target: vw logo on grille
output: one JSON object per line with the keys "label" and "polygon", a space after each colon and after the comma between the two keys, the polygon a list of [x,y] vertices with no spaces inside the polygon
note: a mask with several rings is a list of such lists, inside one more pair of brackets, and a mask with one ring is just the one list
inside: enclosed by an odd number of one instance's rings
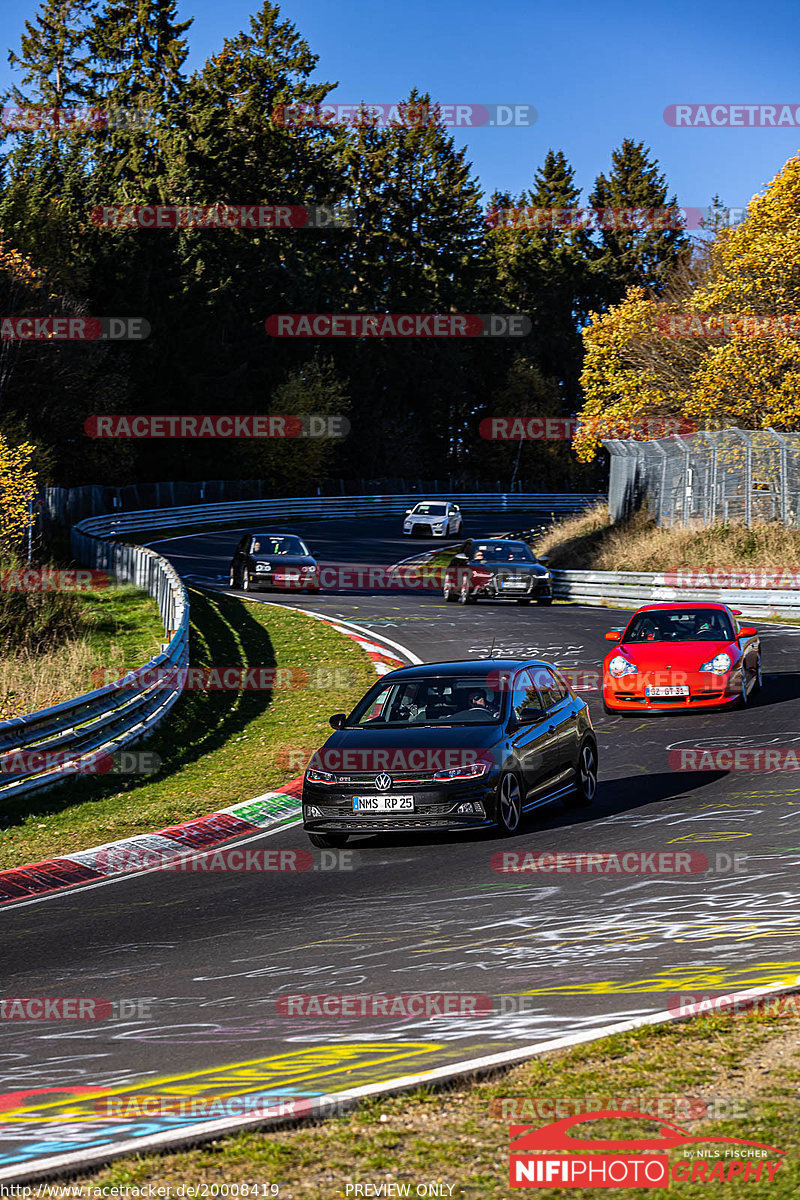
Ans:
{"label": "vw logo on grille", "polygon": [[392,778],[387,774],[379,774],[375,780],[375,785],[378,790],[387,790],[391,788],[392,784]]}

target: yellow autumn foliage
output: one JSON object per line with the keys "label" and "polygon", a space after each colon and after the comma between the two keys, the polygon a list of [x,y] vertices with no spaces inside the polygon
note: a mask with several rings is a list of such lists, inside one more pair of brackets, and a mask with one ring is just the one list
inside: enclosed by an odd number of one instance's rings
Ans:
{"label": "yellow autumn foliage", "polygon": [[36,473],[30,466],[35,450],[31,444],[24,442],[14,447],[0,432],[0,548],[3,558],[14,554],[18,549],[30,525],[29,506],[36,493]]}
{"label": "yellow autumn foliage", "polygon": [[709,249],[708,262],[698,279],[677,284],[670,299],[651,298],[641,288],[631,289],[621,303],[602,314],[593,314],[583,334],[586,352],[582,383],[586,402],[578,418],[587,426],[579,430],[574,445],[580,461],[595,458],[605,421],[618,426],[654,416],[688,420],[700,428],[719,428],[730,425],[752,428],[800,429],[800,334],[783,332],[757,337],[744,330],[714,339],[706,336],[671,337],[659,332],[658,319],[670,313],[777,315],[800,315],[800,157],[793,157],[748,208],[747,217],[739,227],[720,230]]}

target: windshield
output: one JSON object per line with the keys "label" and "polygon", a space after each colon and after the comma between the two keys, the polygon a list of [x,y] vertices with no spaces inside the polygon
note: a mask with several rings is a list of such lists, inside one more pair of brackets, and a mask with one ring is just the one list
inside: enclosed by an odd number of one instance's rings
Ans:
{"label": "windshield", "polygon": [[492,563],[513,563],[518,562],[535,563],[536,559],[529,547],[524,543],[511,542],[497,543],[477,543],[473,552],[473,561]]}
{"label": "windshield", "polygon": [[421,503],[414,508],[413,513],[417,515],[432,516],[444,516],[446,512],[446,506],[442,503]]}
{"label": "windshield", "polygon": [[464,677],[451,676],[420,677],[402,682],[379,684],[362,700],[348,721],[348,725],[386,727],[468,724],[497,724],[501,720],[504,682],[495,670],[492,675],[492,686],[487,686],[485,676],[475,675]]}
{"label": "windshield", "polygon": [[730,620],[724,611],[711,609],[686,609],[647,611],[637,614],[631,621],[621,640],[625,642],[666,641],[731,641],[735,637]]}
{"label": "windshield", "polygon": [[298,555],[307,555],[308,551],[299,538],[294,536],[260,535],[253,539],[252,548],[252,553],[267,556]]}

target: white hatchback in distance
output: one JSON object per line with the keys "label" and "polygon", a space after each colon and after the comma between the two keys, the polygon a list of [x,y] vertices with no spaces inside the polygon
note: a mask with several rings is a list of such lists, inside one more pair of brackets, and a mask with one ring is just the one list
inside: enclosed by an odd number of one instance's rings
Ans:
{"label": "white hatchback in distance", "polygon": [[413,508],[406,511],[403,526],[403,534],[409,536],[426,536],[443,537],[460,534],[462,527],[462,516],[458,505],[451,502],[437,501],[422,501]]}

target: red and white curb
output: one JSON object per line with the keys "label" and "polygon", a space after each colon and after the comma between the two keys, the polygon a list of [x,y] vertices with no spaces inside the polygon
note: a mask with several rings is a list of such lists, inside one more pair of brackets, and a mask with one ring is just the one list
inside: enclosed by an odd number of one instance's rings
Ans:
{"label": "red and white curb", "polygon": [[[192,820],[150,833],[108,843],[18,868],[0,871],[0,906],[114,876],[125,876],[153,869],[152,862],[156,856],[165,862],[195,851],[203,851],[248,834],[275,827],[298,815],[302,777],[297,777],[279,789]],[[383,645],[360,628],[315,612],[297,608],[293,610],[322,621],[357,643],[370,658],[379,676],[407,664],[398,652],[415,662],[421,661],[409,651],[382,638]]]}

